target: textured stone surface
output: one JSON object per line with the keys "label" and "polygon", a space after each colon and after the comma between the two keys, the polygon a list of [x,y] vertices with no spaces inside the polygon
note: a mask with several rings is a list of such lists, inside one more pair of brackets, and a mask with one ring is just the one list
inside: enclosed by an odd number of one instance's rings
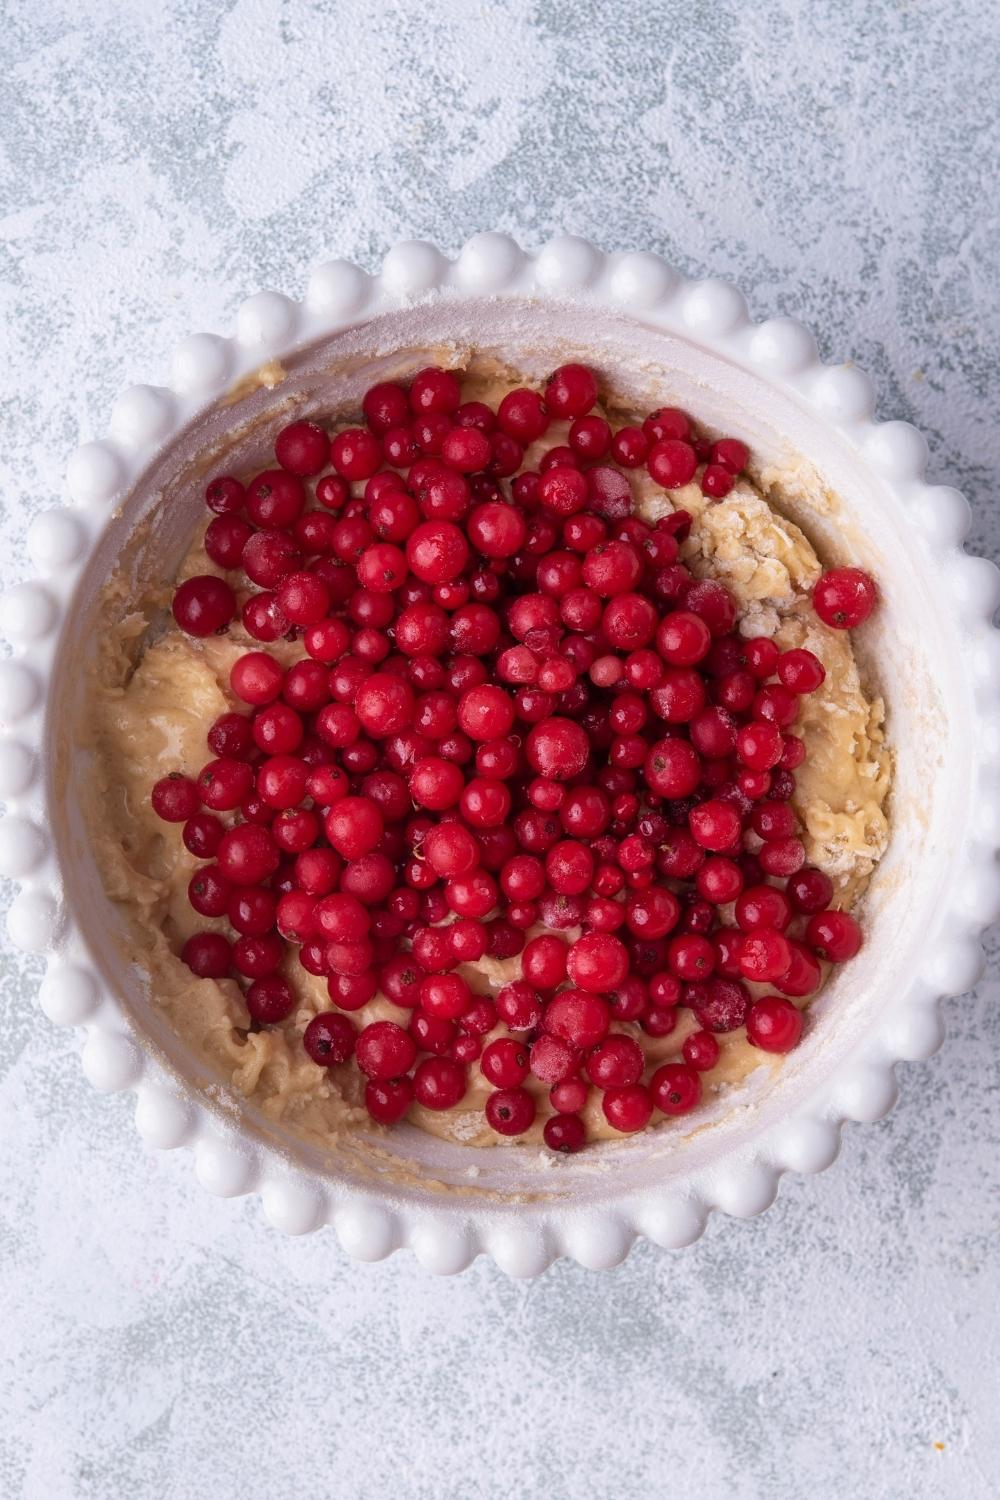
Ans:
{"label": "textured stone surface", "polygon": [[[8,0],[0,97],[3,317],[8,329],[0,470],[4,580],[20,574],[27,518],[59,496],[65,451],[104,426],[115,394],[130,381],[162,377],[172,343],[196,327],[227,328],[239,299],[262,285],[300,292],[309,263],[339,253],[371,264],[401,235],[431,236],[451,251],[473,230],[495,224],[534,245],[558,230],[586,233],[608,246],[661,248],[686,270],[737,277],[758,313],[798,312],[816,327],[825,355],[856,358],[877,377],[883,415],[912,418],[930,435],[933,474],[970,494],[979,548],[998,549],[996,390],[1000,325],[995,164],[999,143],[994,8],[985,0],[871,6],[866,0],[583,3],[247,0],[236,3]],[[1000,1491],[996,1435],[1000,1096],[996,965],[976,995],[948,1005],[950,1040],[938,1060],[903,1072],[901,1105],[883,1126],[850,1130],[838,1165],[816,1181],[793,1180],[759,1222],[716,1222],[700,1245],[675,1255],[642,1245],[619,1271],[598,1276],[564,1264],[533,1285],[513,1285],[485,1264],[450,1282],[433,1281],[408,1258],[369,1268],[349,1264],[328,1235],[290,1242],[265,1229],[255,1206],[213,1201],[196,1188],[188,1156],[143,1153],[125,1101],[99,1099],[82,1080],[72,1040],[47,1025],[32,1003],[38,967],[5,952],[0,975],[0,1494],[7,1500],[185,1500],[197,1494],[450,1500],[478,1496],[678,1496],[685,1500],[989,1499]]]}

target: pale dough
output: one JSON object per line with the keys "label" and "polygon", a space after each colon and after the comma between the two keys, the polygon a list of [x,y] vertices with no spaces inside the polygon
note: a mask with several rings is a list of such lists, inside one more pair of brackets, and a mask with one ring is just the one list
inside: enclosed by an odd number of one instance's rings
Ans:
{"label": "pale dough", "polygon": [[[95,780],[90,832],[106,890],[124,915],[132,960],[151,977],[151,992],[173,1026],[236,1095],[252,1096],[265,1114],[317,1142],[330,1143],[341,1130],[372,1126],[361,1103],[362,1078],[353,1064],[327,1071],[310,1062],[300,1039],[312,1015],[330,1007],[325,984],[291,959],[287,968],[301,1003],[284,1025],[254,1032],[236,981],[196,980],[176,955],[189,934],[207,927],[227,931],[226,921],[201,918],[187,904],[186,889],[196,862],[183,846],[180,826],[162,823],[150,809],[150,788],[160,776],[178,769],[194,777],[209,757],[204,732],[215,717],[232,706],[227,691],[230,665],[243,651],[260,647],[235,625],[226,636],[199,641],[184,636],[169,622],[157,637],[149,622],[168,619],[169,590],[142,600],[132,613],[119,579],[106,594],[108,620],[118,622],[102,639],[91,718]],[[809,540],[748,481],[741,481],[722,503],[707,503],[696,483],[667,495],[641,471],[631,471],[637,514],[650,518],[678,506],[690,510],[695,522],[681,553],[696,574],[720,578],[741,603],[743,634],[770,634],[783,647],[806,646],[822,659],[828,674],[821,690],[806,699],[796,729],[808,742],[808,758],[797,774],[796,807],[804,826],[809,859],[832,876],[841,906],[856,902],[888,840],[886,809],[892,762],[883,737],[883,703],[864,691],[848,635],[822,627],[810,608],[809,590],[822,569]],[[439,1115],[414,1106],[410,1118],[424,1129],[473,1145],[497,1143],[481,1112],[489,1087],[473,1064],[469,1091],[459,1108]],[[740,1031],[723,1038],[719,1065],[702,1079],[708,1096],[774,1060],[753,1049]],[[520,972],[518,960],[486,960],[465,974],[479,991],[492,991]],[[658,1041],[641,1036],[652,1066],[679,1055],[683,1039],[698,1023],[683,1009],[675,1033]],[[353,1017],[360,1026],[382,1015],[406,1023],[408,1015],[380,996]],[[201,546],[202,527],[178,576],[217,572]],[[587,1111],[591,1138],[614,1136],[595,1097]],[[493,378],[472,393],[494,405],[514,382]],[[288,661],[303,654],[299,645],[282,641],[265,648]],[[545,448],[564,439],[556,426],[545,436]],[[541,1118],[522,1141],[540,1140]]]}

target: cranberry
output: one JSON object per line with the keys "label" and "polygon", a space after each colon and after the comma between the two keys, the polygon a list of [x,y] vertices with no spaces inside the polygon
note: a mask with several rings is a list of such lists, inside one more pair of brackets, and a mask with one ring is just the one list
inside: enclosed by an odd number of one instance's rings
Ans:
{"label": "cranberry", "polygon": [[341,799],[330,808],[325,818],[325,832],[334,849],[346,859],[355,859],[375,848],[383,833],[384,823],[381,813],[373,803],[361,798],[349,796]]}
{"label": "cranberry", "polygon": [[799,1041],[803,1027],[802,1013],[791,1001],[778,996],[765,996],[751,1005],[746,1018],[747,1038],[753,1045],[771,1053],[784,1053],[792,1049]]}
{"label": "cranberry", "polygon": [[750,993],[741,981],[714,976],[706,983],[704,996],[700,996],[695,1008],[695,1014],[702,1027],[713,1032],[729,1032],[744,1024],[750,1001]]}
{"label": "cranberry", "polygon": [[220,934],[211,932],[197,933],[186,941],[181,951],[181,959],[198,978],[220,979],[229,975],[232,961],[232,950],[229,941]]}
{"label": "cranberry", "polygon": [[701,761],[691,744],[681,739],[665,738],[654,743],[647,755],[643,769],[643,775],[651,790],[660,796],[673,799],[686,797],[697,788],[701,777]]}
{"label": "cranberry", "polygon": [[196,812],[186,821],[181,835],[185,846],[197,859],[212,859],[216,853],[224,831],[222,823],[215,817],[208,813]]}
{"label": "cranberry", "polygon": [[484,1051],[480,1061],[481,1071],[488,1082],[501,1089],[517,1088],[529,1074],[529,1057],[524,1045],[509,1038],[502,1038],[490,1044]]}
{"label": "cranberry", "polygon": [[427,582],[437,584],[454,580],[465,566],[469,556],[468,547],[462,532],[453,523],[445,521],[428,521],[417,527],[408,537],[406,547],[406,559],[410,568],[417,577]]}
{"label": "cranberry", "polygon": [[279,469],[267,471],[257,476],[248,487],[246,499],[246,511],[257,527],[278,529],[287,527],[301,514],[305,501],[305,491],[301,480],[292,473]]}
{"label": "cranberry", "polygon": [[570,1112],[556,1115],[546,1121],[543,1131],[544,1142],[551,1150],[567,1154],[573,1154],[582,1148],[586,1140],[586,1130],[583,1122],[578,1114]]}
{"label": "cranberry", "polygon": [[544,401],[547,412],[555,417],[572,419],[584,416],[597,401],[598,390],[595,376],[586,366],[570,363],[557,368],[550,377],[545,389]]}
{"label": "cranberry", "polygon": [[201,802],[198,786],[189,778],[175,772],[157,781],[152,790],[151,801],[153,809],[160,818],[169,822],[186,822],[198,813]]}
{"label": "cranberry", "polygon": [[575,985],[586,991],[603,992],[615,989],[625,978],[628,972],[628,954],[622,942],[611,934],[601,933],[586,934],[570,949],[567,961],[568,976]]}
{"label": "cranberry", "polygon": [[506,395],[501,401],[497,411],[497,421],[504,433],[525,445],[532,443],[543,435],[549,425],[549,417],[542,399],[536,392],[523,388],[517,388]]}
{"label": "cranberry", "polygon": [[488,1097],[485,1106],[486,1121],[494,1131],[505,1136],[521,1135],[530,1127],[535,1119],[536,1105],[533,1096],[523,1088],[516,1087],[499,1089]]}
{"label": "cranberry", "polygon": [[199,638],[210,636],[226,629],[236,615],[236,598],[228,584],[213,575],[198,575],[187,580],[179,586],[174,595],[172,605],[174,618],[179,628],[187,634]]}
{"label": "cranberry", "polygon": [[356,428],[342,431],[332,440],[331,459],[334,467],[340,476],[349,481],[365,480],[373,475],[381,465],[382,457],[381,448],[376,438],[364,429]]}
{"label": "cranberry", "polygon": [[650,1088],[656,1107],[668,1116],[679,1116],[688,1113],[699,1103],[701,1096],[701,1081],[694,1067],[681,1063],[663,1065],[655,1071],[650,1081]]}
{"label": "cranberry", "polygon": [[441,457],[448,467],[464,474],[470,474],[483,469],[489,461],[493,450],[488,436],[475,428],[454,428],[445,436],[441,449]]}
{"label": "cranberry", "polygon": [[449,415],[457,411],[461,398],[461,388],[457,377],[450,371],[429,367],[414,376],[410,386],[409,399],[412,411],[419,414],[438,413]]}
{"label": "cranberry", "polygon": [[647,457],[646,466],[652,478],[665,489],[681,488],[693,479],[699,461],[692,445],[682,439],[664,438],[654,444]]}
{"label": "cranberry", "polygon": [[749,933],[744,939],[740,954],[740,969],[744,978],[757,983],[771,983],[780,979],[789,969],[792,959],[792,952],[789,942],[782,933],[772,928],[762,928]]}
{"label": "cranberry", "polygon": [[468,1010],[472,1002],[472,996],[468,984],[460,976],[453,974],[438,974],[425,976],[420,985],[420,1005],[425,1013],[438,1019],[457,1020]]}
{"label": "cranberry", "polygon": [[227,514],[218,516],[209,524],[204,537],[204,545],[207,555],[218,566],[225,569],[234,569],[239,566],[245,544],[253,533],[253,528],[239,517]]}
{"label": "cranberry", "polygon": [[640,1081],[644,1067],[645,1059],[641,1046],[631,1038],[617,1033],[607,1037],[591,1049],[586,1062],[586,1074],[594,1084],[603,1090],[628,1087]]}
{"label": "cranberry", "polygon": [[467,1074],[464,1067],[450,1058],[440,1057],[430,1057],[421,1062],[414,1073],[414,1094],[417,1102],[427,1109],[442,1111],[452,1108],[459,1103],[467,1090]]}
{"label": "cranberry", "polygon": [[236,514],[243,508],[245,497],[244,485],[233,476],[224,475],[213,478],[206,487],[205,498],[207,507],[217,514]]}
{"label": "cranberry", "polygon": [[685,1040],[682,1047],[682,1054],[685,1062],[692,1068],[700,1072],[710,1070],[715,1067],[720,1055],[720,1047],[716,1038],[710,1031],[700,1030],[690,1034]]}
{"label": "cranberry", "polygon": [[816,691],[825,679],[826,674],[824,666],[812,652],[805,649],[792,649],[782,653],[777,662],[777,673],[782,684],[788,689],[797,694],[807,694]]}
{"label": "cranberry", "polygon": [[615,461],[624,468],[630,469],[639,467],[644,463],[649,451],[649,440],[641,428],[626,426],[619,429],[612,440],[611,449]]}
{"label": "cranberry", "polygon": [[373,433],[380,436],[392,428],[405,424],[410,416],[410,404],[404,387],[394,382],[383,382],[369,388],[362,401],[362,411],[366,422]]}
{"label": "cranberry", "polygon": [[578,1065],[578,1054],[575,1048],[557,1035],[543,1034],[531,1043],[529,1051],[531,1073],[543,1082],[553,1085],[561,1083],[575,1073]]}
{"label": "cranberry", "polygon": [[772,928],[782,932],[786,929],[791,919],[791,908],[788,898],[784,892],[774,887],[763,885],[755,885],[747,888],[737,899],[735,909],[737,923],[744,932],[750,932],[765,928]]}
{"label": "cranberry", "polygon": [[[561,991],[546,1007],[544,1018],[545,1029],[551,1035],[581,1050],[593,1046],[607,1034],[610,1016],[606,1002],[597,995],[578,989]],[[590,934],[599,937],[604,935]]]}
{"label": "cranberry", "polygon": [[786,888],[787,896],[796,910],[809,914],[817,913],[827,908],[833,896],[833,886],[828,876],[817,868],[806,867],[789,877]]}
{"label": "cranberry", "polygon": [[790,944],[792,951],[792,962],[790,968],[774,985],[784,994],[796,998],[804,998],[813,994],[818,989],[822,979],[822,972],[819,960],[811,950],[802,943],[793,940]]}
{"label": "cranberry", "polygon": [[295,1006],[295,995],[290,985],[283,978],[274,975],[258,979],[251,984],[244,997],[246,1006],[253,1020],[262,1025],[275,1025],[288,1018]]}
{"label": "cranberry", "polygon": [[560,781],[571,779],[582,771],[587,762],[590,747],[586,733],[578,724],[568,719],[552,716],[532,728],[528,735],[525,748],[528,762],[537,773],[549,779]]}
{"label": "cranberry", "polygon": [[833,569],[823,574],[813,589],[813,606],[820,619],[830,627],[838,629],[852,629],[864,623],[872,614],[878,599],[876,586],[871,576],[857,568],[848,567]]}
{"label": "cranberry", "polygon": [[306,422],[291,422],[274,439],[274,458],[291,474],[309,475],[318,474],[325,468],[330,457],[330,439],[315,422]]}
{"label": "cranberry", "polygon": [[365,1085],[364,1098],[365,1106],[370,1116],[379,1123],[386,1124],[395,1123],[405,1115],[411,1104],[414,1096],[413,1083],[409,1077],[404,1076],[395,1079],[370,1081]]}
{"label": "cranberry", "polygon": [[281,611],[276,594],[269,592],[261,592],[248,599],[243,607],[241,615],[243,626],[253,638],[265,642],[270,642],[278,639],[287,633],[290,628],[290,623]]}
{"label": "cranberry", "polygon": [[653,1102],[649,1089],[637,1083],[630,1086],[610,1088],[603,1094],[602,1107],[606,1120],[616,1130],[622,1133],[633,1133],[645,1128],[652,1116]]}
{"label": "cranberry", "polygon": [[363,1073],[372,1080],[381,1081],[398,1078],[409,1070],[416,1058],[416,1046],[411,1036],[401,1027],[391,1021],[375,1021],[366,1026],[357,1037],[356,1054],[358,1065]]}
{"label": "cranberry", "polygon": [[691,810],[688,821],[692,836],[701,847],[715,851],[730,849],[739,838],[741,831],[741,820],[738,811],[728,803],[718,799],[712,799],[702,803]]}
{"label": "cranberry", "polygon": [[735,475],[722,464],[708,464],[704,470],[700,481],[702,490],[704,494],[714,500],[720,500],[729,494],[735,482]]}
{"label": "cranberry", "polygon": [[315,493],[317,501],[323,506],[332,511],[341,510],[348,500],[350,492],[349,487],[343,478],[338,475],[326,475],[317,484]]}
{"label": "cranberry", "polygon": [[750,769],[761,771],[769,770],[778,764],[781,758],[783,746],[781,732],[777,725],[759,720],[741,726],[737,733],[736,749],[739,759]]}
{"label": "cranberry", "polygon": [[842,963],[854,957],[862,945],[861,929],[855,918],[846,912],[835,910],[826,910],[811,916],[806,929],[806,940],[819,957],[833,963]]}

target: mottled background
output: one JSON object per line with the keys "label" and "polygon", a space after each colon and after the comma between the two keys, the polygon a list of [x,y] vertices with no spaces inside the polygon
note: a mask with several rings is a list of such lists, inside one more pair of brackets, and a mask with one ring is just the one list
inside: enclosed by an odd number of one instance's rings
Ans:
{"label": "mottled background", "polygon": [[[17,577],[27,516],[58,499],[65,451],[104,427],[113,396],[130,381],[161,378],[172,343],[193,328],[227,328],[239,299],[263,285],[300,293],[309,263],[343,253],[371,267],[396,237],[431,236],[453,251],[469,233],[492,224],[536,245],[557,230],[584,232],[608,247],[656,247],[688,271],[737,277],[759,313],[797,312],[815,325],[827,356],[855,357],[878,377],[883,415],[912,418],[930,434],[934,478],[964,487],[974,503],[976,545],[996,551],[998,294],[996,10],[989,0],[797,0],[576,3],[572,0],[241,0],[226,6],[187,0],[5,0],[0,98],[5,426],[0,449],[3,574]],[[253,1202],[217,1203],[196,1188],[187,1155],[147,1155],[138,1145],[126,1099],[100,1100],[82,1080],[73,1039],[50,1028],[32,1004],[38,966],[4,953],[0,1041],[0,1495],[5,1500],[188,1500],[191,1496],[459,1500],[483,1497],[671,1496],[673,1500],[993,1499],[1000,1491],[997,1355],[1000,1093],[996,968],[975,995],[949,1003],[950,1042],[933,1064],[903,1070],[901,1105],[881,1127],[848,1130],[840,1162],[821,1179],[787,1181],[777,1206],[756,1222],[717,1221],[697,1247],[672,1255],[643,1244],[617,1272],[595,1275],[564,1263],[533,1285],[511,1284],[487,1264],[440,1283],[405,1256],[372,1268],[349,1264],[329,1234],[291,1242],[266,1229]]]}

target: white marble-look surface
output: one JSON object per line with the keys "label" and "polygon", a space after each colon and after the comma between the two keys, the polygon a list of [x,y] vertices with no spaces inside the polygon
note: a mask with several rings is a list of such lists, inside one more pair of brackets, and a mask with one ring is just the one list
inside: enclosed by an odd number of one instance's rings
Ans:
{"label": "white marble-look surface", "polygon": [[[495,225],[534,245],[558,230],[586,233],[605,245],[662,249],[687,271],[738,278],[758,313],[797,312],[815,326],[825,355],[855,358],[877,377],[884,416],[909,417],[929,434],[934,478],[963,486],[975,506],[974,544],[998,551],[1000,312],[996,10],[987,0],[760,0],[618,0],[235,0],[7,0],[0,81],[0,303],[5,370],[0,473],[3,581],[20,576],[27,518],[58,499],[66,450],[104,427],[114,395],[129,382],[162,377],[172,343],[194,328],[226,328],[240,299],[263,284],[300,292],[309,263],[339,253],[372,265],[396,237],[430,236],[452,251],[471,231]],[[992,1500],[1000,1491],[1000,1097],[998,971],[948,1009],[950,1041],[932,1064],[902,1070],[902,1102],[882,1126],[849,1129],[839,1163],[819,1180],[787,1180],[776,1206],[756,1222],[717,1221],[697,1247],[672,1255],[643,1244],[618,1271],[595,1275],[565,1264],[525,1286],[480,1263],[459,1279],[436,1282],[407,1257],[369,1268],[348,1263],[329,1234],[291,1242],[266,1229],[254,1204],[211,1200],[195,1186],[189,1157],[141,1150],[125,1099],[101,1100],[82,1079],[74,1041],[50,1027],[33,1004],[39,968],[9,951],[0,954],[0,1495],[5,1500],[260,1500],[670,1497],[675,1500]]]}

